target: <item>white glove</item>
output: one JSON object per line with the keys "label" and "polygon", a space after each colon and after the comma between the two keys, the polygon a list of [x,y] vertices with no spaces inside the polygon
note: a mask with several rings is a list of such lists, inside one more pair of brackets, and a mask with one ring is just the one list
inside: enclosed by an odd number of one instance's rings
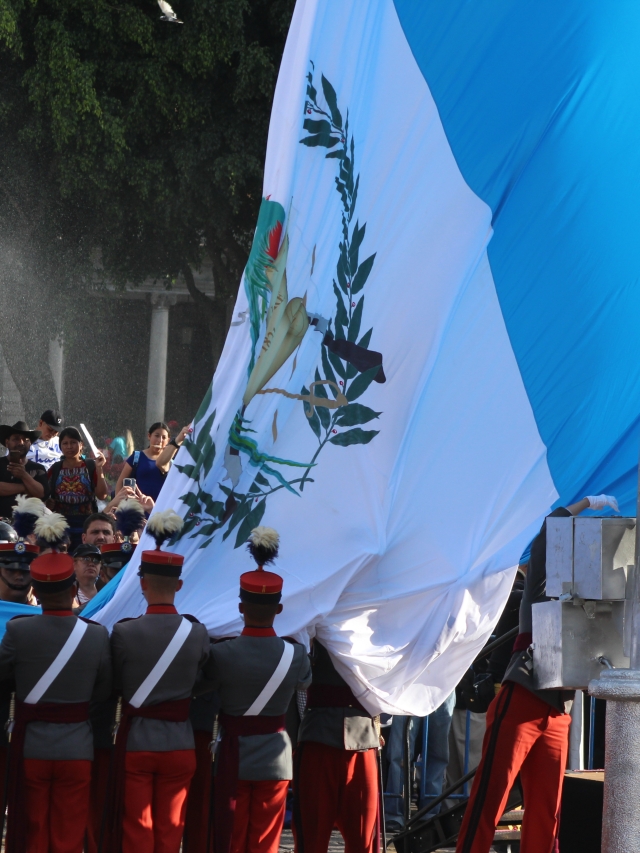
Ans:
{"label": "white glove", "polygon": [[615,512],[619,512],[619,509],[617,499],[613,496],[603,494],[595,496],[586,496],[586,498],[589,502],[590,509],[599,510],[607,506],[611,507]]}

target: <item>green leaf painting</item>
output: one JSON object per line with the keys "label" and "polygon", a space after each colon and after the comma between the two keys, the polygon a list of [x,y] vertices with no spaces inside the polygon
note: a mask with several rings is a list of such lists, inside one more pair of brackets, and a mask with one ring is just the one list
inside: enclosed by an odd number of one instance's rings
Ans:
{"label": "green leaf painting", "polygon": [[368,444],[380,431],[365,431],[359,428],[354,428],[343,433],[339,433],[332,436],[329,440],[332,444],[342,446],[348,446],[356,444]]}
{"label": "green leaf painting", "polygon": [[358,425],[367,423],[372,420],[378,418],[381,412],[377,412],[359,403],[352,403],[340,409],[335,421],[336,425],[341,427]]}
{"label": "green leaf painting", "polygon": [[337,96],[333,87],[326,78],[322,75],[321,79],[323,92],[331,113],[333,124],[338,128],[342,128],[342,117],[337,104]]}

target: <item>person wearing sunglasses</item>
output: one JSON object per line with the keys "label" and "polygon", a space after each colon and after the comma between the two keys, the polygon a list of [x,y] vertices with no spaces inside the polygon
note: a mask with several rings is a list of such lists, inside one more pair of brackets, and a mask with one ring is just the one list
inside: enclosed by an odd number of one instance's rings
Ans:
{"label": "person wearing sunglasses", "polygon": [[78,588],[75,606],[82,607],[97,594],[96,586],[102,562],[102,556],[100,550],[96,545],[84,543],[76,547],[73,553],[74,567]]}

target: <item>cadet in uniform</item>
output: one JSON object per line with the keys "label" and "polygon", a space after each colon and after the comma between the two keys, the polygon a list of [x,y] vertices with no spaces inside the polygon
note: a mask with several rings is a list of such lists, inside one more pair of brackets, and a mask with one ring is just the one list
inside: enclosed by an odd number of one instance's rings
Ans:
{"label": "cadet in uniform", "polygon": [[116,741],[114,769],[115,784],[110,824],[110,849],[117,853],[178,853],[183,832],[186,798],[196,765],[193,732],[188,717],[191,697],[199,673],[209,662],[210,641],[205,627],[192,617],[179,615],[174,605],[175,594],[183,586],[180,578],[184,557],[159,549],[165,540],[180,530],[183,520],[172,509],[153,514],[146,529],[156,539],[157,550],[143,552],[139,571],[141,588],[148,605],[145,615],[135,619],[125,619],[115,625],[111,637],[115,686],[123,695],[122,719]]}
{"label": "cadet in uniform", "polygon": [[108,634],[105,628],[72,614],[72,603],[77,591],[72,557],[54,551],[31,562],[32,583],[43,609],[42,615],[18,616],[8,622],[0,648],[0,680],[15,679],[17,698],[11,745],[6,853],[82,853],[88,816],[93,743],[89,715],[89,700],[107,697],[111,691],[112,677]]}
{"label": "cadet in uniform", "polygon": [[377,760],[380,742],[377,722],[357,700],[344,679],[338,674],[328,652],[317,639],[313,640],[311,658],[313,682],[307,693],[307,706],[299,729],[294,768],[294,796],[293,827],[296,853],[326,853],[334,825],[339,829],[345,841],[345,853],[373,853],[377,850],[379,793]]}
{"label": "cadet in uniform", "polygon": [[[570,709],[575,692],[560,690],[533,690],[532,631],[532,604],[548,600],[546,593],[546,519],[533,542],[519,611],[519,631],[500,691],[488,708],[481,760],[476,772],[456,847],[457,853],[488,853],[493,843],[496,826],[504,811],[510,791],[519,773],[526,807],[522,825],[521,849],[527,853],[549,853],[557,849],[560,803],[569,742]],[[607,505],[618,511],[617,499],[605,494],[586,498],[566,508],[558,507],[549,516],[575,516],[587,508],[600,509]]]}
{"label": "cadet in uniform", "polygon": [[273,629],[274,617],[282,611],[281,596],[283,581],[279,575],[264,570],[263,566],[273,561],[278,552],[278,533],[268,528],[260,527],[252,530],[248,549],[258,564],[258,569],[241,575],[239,608],[244,618],[245,627],[240,637],[212,645],[213,679],[220,696],[222,712],[220,716],[221,739],[216,760],[214,831],[215,853],[277,853],[284,820],[287,790],[292,776],[291,744],[285,729],[285,715],[294,691],[305,688],[312,679],[307,653],[302,645],[278,637]]}
{"label": "cadet in uniform", "polygon": [[[94,740],[94,758],[92,772],[90,816],[87,843],[87,853],[97,853],[101,846],[100,839],[106,837],[106,806],[108,798],[108,785],[113,757],[113,730],[117,701],[112,697],[106,701],[91,704],[90,716]],[[105,586],[127,565],[134,553],[136,546],[129,541],[131,534],[143,525],[145,516],[142,506],[135,499],[123,499],[116,512],[116,525],[123,538],[123,542],[103,544],[99,547],[102,558],[100,571],[101,587]]]}
{"label": "cadet in uniform", "polygon": [[196,769],[191,785],[187,801],[182,853],[212,853],[212,755],[211,748],[214,724],[220,709],[220,700],[217,691],[210,691],[201,695],[196,695],[192,701],[189,717],[194,733],[196,760]]}
{"label": "cadet in uniform", "polygon": [[[0,521],[0,601],[32,606],[37,604],[32,592],[30,565],[38,553],[38,548],[24,541],[33,531],[36,521],[44,512],[44,505],[38,498],[28,498],[23,495],[17,495],[13,515],[14,529],[5,521]],[[0,751],[0,801],[4,813],[7,750],[8,744],[4,722],[9,718],[10,698],[15,686],[7,680],[0,685]]]}

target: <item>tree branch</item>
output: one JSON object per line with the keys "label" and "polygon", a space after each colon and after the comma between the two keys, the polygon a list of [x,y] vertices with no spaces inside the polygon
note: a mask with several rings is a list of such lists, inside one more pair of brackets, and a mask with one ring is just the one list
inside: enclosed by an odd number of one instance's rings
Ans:
{"label": "tree branch", "polygon": [[187,262],[183,262],[181,270],[187,286],[188,291],[194,302],[205,310],[210,317],[215,311],[215,305],[213,300],[196,287],[193,273],[190,266]]}

